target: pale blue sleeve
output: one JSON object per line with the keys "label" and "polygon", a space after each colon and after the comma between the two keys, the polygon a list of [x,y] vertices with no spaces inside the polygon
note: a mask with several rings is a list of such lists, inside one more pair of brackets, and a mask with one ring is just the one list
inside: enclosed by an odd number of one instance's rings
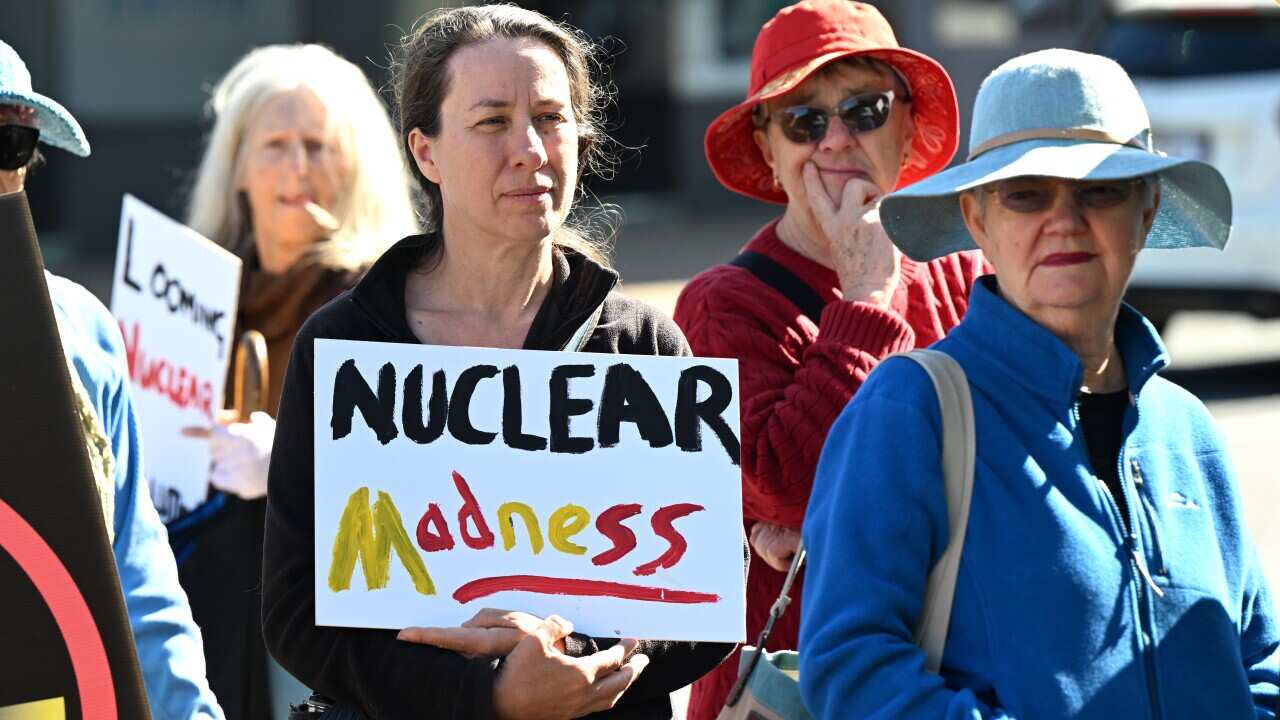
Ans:
{"label": "pale blue sleeve", "polygon": [[971,691],[948,689],[940,676],[925,670],[925,654],[912,642],[913,630],[922,609],[927,573],[944,546],[948,532],[940,455],[940,421],[933,389],[926,375],[909,360],[888,360],[875,371],[832,426],[822,453],[802,531],[809,556],[801,612],[801,689],[807,707],[816,718],[861,718],[883,720],[1009,718],[1001,709],[988,707]]}
{"label": "pale blue sleeve", "polygon": [[[108,436],[115,461],[114,539],[113,550],[153,718],[159,720],[195,718],[221,720],[224,715],[206,680],[203,645],[184,591],[179,584],[176,563],[168,543],[167,533],[150,498],[143,472],[138,429],[127,379],[122,340],[114,320],[102,305],[77,286],[85,296],[70,313],[78,328],[106,354],[99,354],[86,347],[77,368]],[[94,364],[115,362],[115,367],[89,367]]]}
{"label": "pale blue sleeve", "polygon": [[162,718],[223,718],[223,713],[206,681],[202,640],[191,614],[187,598],[179,583],[176,564],[168,542],[167,533],[146,490],[141,470],[136,421],[127,388],[120,388],[114,408],[109,409],[114,427],[109,430],[116,459],[115,539],[113,549],[153,717]]}

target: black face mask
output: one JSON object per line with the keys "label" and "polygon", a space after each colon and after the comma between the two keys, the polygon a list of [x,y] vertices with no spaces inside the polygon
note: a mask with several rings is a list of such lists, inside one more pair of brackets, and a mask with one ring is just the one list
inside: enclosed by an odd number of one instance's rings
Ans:
{"label": "black face mask", "polygon": [[24,167],[29,163],[36,148],[39,136],[39,129],[20,125],[0,125],[0,170],[10,171],[17,170]]}

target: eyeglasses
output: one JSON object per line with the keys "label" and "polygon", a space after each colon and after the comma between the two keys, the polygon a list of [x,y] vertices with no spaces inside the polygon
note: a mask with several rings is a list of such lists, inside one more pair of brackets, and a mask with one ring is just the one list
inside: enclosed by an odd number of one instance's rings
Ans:
{"label": "eyeglasses", "polygon": [[1130,199],[1136,187],[1144,182],[1142,177],[1122,180],[1096,180],[1072,181],[1033,177],[1022,177],[992,183],[984,187],[986,191],[995,194],[1001,205],[1012,212],[1027,214],[1040,213],[1053,205],[1057,184],[1067,184],[1078,207],[1100,210],[1117,207]]}
{"label": "eyeglasses", "polygon": [[0,125],[0,170],[13,171],[24,167],[29,163],[38,141],[39,135],[39,129],[27,126],[11,125]]}
{"label": "eyeglasses", "polygon": [[[887,122],[895,96],[894,90],[859,94],[842,101],[836,107],[834,113],[844,124],[850,134],[866,133],[881,127]],[[824,108],[799,105],[782,109],[765,116],[765,120],[773,116],[779,117],[781,130],[787,139],[799,145],[820,142],[829,128],[831,112]],[[903,102],[910,102],[909,96],[901,98]]]}

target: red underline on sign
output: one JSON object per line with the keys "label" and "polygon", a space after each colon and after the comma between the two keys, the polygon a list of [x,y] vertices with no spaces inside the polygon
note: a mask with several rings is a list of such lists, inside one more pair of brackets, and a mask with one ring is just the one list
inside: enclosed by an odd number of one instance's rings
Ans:
{"label": "red underline on sign", "polygon": [[616,582],[527,575],[511,575],[477,579],[461,586],[453,594],[454,600],[463,603],[504,591],[518,591],[558,595],[591,596],[602,596],[643,601],[682,604],[714,603],[719,601],[719,596],[714,594],[636,585]]}

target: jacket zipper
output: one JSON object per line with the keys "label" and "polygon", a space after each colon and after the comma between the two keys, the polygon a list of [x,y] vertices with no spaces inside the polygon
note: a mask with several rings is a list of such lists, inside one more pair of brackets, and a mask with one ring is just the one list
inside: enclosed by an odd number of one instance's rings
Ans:
{"label": "jacket zipper", "polygon": [[1129,464],[1134,482],[1135,493],[1142,502],[1142,508],[1146,517],[1146,527],[1149,532],[1151,545],[1150,549],[1155,565],[1153,572],[1154,577],[1166,577],[1169,573],[1166,565],[1156,512],[1148,494],[1143,492],[1145,481],[1140,467],[1136,460],[1130,457]]}
{"label": "jacket zipper", "polygon": [[[1122,442],[1117,468],[1120,481],[1120,489],[1129,510],[1128,525],[1121,511],[1118,503],[1103,480],[1095,474],[1095,478],[1103,490],[1113,520],[1118,526],[1121,546],[1127,555],[1132,577],[1125,582],[1130,588],[1130,597],[1134,604],[1138,620],[1138,637],[1144,665],[1145,680],[1152,719],[1157,720],[1163,717],[1154,682],[1155,673],[1153,649],[1153,639],[1150,629],[1150,619],[1143,585],[1145,580],[1161,597],[1164,593],[1155,584],[1146,569],[1136,537],[1137,519],[1127,487],[1124,464],[1125,448]],[[1073,437],[1083,440],[1077,433],[1081,425],[1078,401],[1071,406],[1074,423],[1072,430]]]}
{"label": "jacket zipper", "polygon": [[[1141,503],[1143,499],[1132,497],[1125,476],[1124,448],[1122,444],[1118,467],[1121,491],[1125,498],[1131,520],[1130,528],[1126,544],[1135,573],[1134,586],[1137,593],[1142,651],[1151,708],[1153,718],[1164,718],[1156,685],[1157,671],[1155,664],[1155,649],[1150,605],[1154,601],[1145,593],[1148,586],[1157,597],[1163,597],[1164,592],[1155,582],[1148,570],[1141,547],[1138,522],[1140,517],[1135,502]],[[1131,461],[1132,466],[1136,469],[1136,461]],[[1138,581],[1139,575],[1145,583]]]}

